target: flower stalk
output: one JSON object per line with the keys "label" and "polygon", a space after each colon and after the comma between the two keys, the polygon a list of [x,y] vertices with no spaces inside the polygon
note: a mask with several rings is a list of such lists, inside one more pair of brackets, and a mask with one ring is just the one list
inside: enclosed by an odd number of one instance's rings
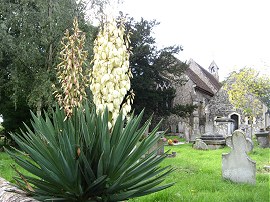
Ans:
{"label": "flower stalk", "polygon": [[70,34],[68,30],[66,30],[65,34],[61,41],[62,49],[60,53],[60,57],[61,63],[57,67],[57,77],[59,81],[60,85],[60,89],[56,90],[54,93],[57,100],[60,106],[63,107],[66,114],[66,118],[71,116],[73,111],[73,107],[80,107],[83,101],[86,97],[86,92],[85,90],[88,85],[88,81],[84,73],[84,66],[86,66],[87,53],[84,49],[85,38],[85,34],[78,28],[78,22],[76,17],[73,23],[73,34]]}
{"label": "flower stalk", "polygon": [[125,39],[125,28],[123,22],[121,22],[118,28],[117,23],[115,20],[109,20],[104,23],[103,27],[100,31],[94,43],[94,51],[93,68],[91,74],[91,83],[90,88],[93,94],[93,101],[96,106],[97,113],[103,113],[107,107],[110,116],[109,125],[111,128],[114,124],[121,109],[123,113],[123,118],[126,117],[131,110],[131,105],[133,101],[134,94],[130,93],[127,97],[127,93],[131,91],[130,90],[131,84],[130,79],[132,76],[129,66],[129,58],[130,56],[128,43],[129,39],[128,35]]}

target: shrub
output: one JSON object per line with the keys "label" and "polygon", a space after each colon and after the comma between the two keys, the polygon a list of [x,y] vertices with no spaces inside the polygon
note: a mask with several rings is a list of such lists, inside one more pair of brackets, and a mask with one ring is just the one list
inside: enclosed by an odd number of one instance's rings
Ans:
{"label": "shrub", "polygon": [[143,116],[143,112],[138,115],[130,118],[125,125],[121,112],[111,130],[108,127],[109,114],[107,110],[101,115],[97,115],[94,109],[91,112],[87,104],[82,108],[74,109],[74,114],[69,118],[64,121],[65,113],[57,107],[52,114],[51,120],[46,112],[44,117],[37,117],[32,113],[32,122],[33,130],[26,126],[26,132],[21,131],[21,134],[10,134],[22,150],[22,155],[12,151],[6,150],[15,161],[22,167],[35,176],[25,175],[19,173],[19,177],[14,178],[20,188],[32,195],[39,200],[54,201],[54,200],[73,201],[120,201],[149,194],[170,187],[173,183],[163,185],[159,185],[172,170],[169,166],[162,168],[157,165],[166,157],[166,154],[157,157],[156,150],[142,158],[152,146],[160,139],[163,134],[155,136],[158,126],[143,140],[139,141],[141,137],[150,123],[150,119],[140,128],[140,122]]}

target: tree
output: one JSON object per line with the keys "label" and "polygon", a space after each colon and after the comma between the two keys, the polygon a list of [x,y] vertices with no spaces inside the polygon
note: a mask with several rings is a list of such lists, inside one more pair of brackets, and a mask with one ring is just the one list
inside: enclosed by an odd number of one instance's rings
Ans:
{"label": "tree", "polygon": [[265,103],[269,108],[270,90],[270,78],[260,75],[259,72],[254,69],[250,68],[244,68],[237,72],[233,72],[229,77],[225,86],[225,87],[228,92],[230,102],[238,109],[242,109],[246,117],[248,117],[251,124],[251,131],[253,128],[253,120],[262,113],[262,106],[261,102]]}
{"label": "tree", "polygon": [[[82,74],[82,66],[85,53],[83,49],[84,36],[80,33],[75,19],[73,35],[66,33],[63,42],[64,48],[61,52],[63,57],[58,69],[59,73],[59,81],[62,85],[66,97],[73,100],[76,104],[60,99],[61,109],[56,105],[51,118],[44,111],[44,116],[36,116],[32,113],[32,130],[28,127],[19,134],[10,134],[26,155],[22,157],[21,153],[5,150],[21,167],[28,171],[26,176],[13,166],[18,175],[15,179],[17,186],[36,199],[44,201],[76,201],[80,202],[93,201],[122,201],[160,191],[173,185],[174,183],[164,184],[165,176],[174,171],[170,166],[162,167],[158,164],[166,158],[166,153],[157,156],[157,148],[148,152],[159,140],[163,134],[156,134],[158,130],[157,125],[145,140],[140,140],[142,136],[151,123],[150,119],[140,127],[143,111],[137,116],[131,116],[127,121],[124,114],[131,109],[130,104],[122,105],[121,113],[119,105],[123,101],[124,95],[130,87],[128,62],[129,56],[124,38],[124,26],[117,27],[115,20],[105,23],[99,33],[94,48],[95,54],[91,82],[91,89],[93,93],[93,101],[97,106],[91,110],[87,102],[81,105],[82,99],[78,100],[77,90],[79,85],[77,76],[72,76],[77,68],[77,74]],[[8,200],[13,196],[7,195]],[[107,99],[111,95],[114,99]],[[119,100],[112,104],[112,100]],[[112,117],[116,113],[116,120]],[[15,196],[18,200],[23,199]],[[112,91],[110,95],[108,89]]]}
{"label": "tree", "polygon": [[9,1],[1,1],[0,6],[0,37],[1,41],[0,48],[0,63],[1,67],[0,82],[0,114],[3,114],[4,120],[3,125],[7,131],[18,128],[17,122],[27,121],[30,116],[29,109],[40,114],[42,109],[45,109],[53,105],[52,89],[51,87],[56,79],[55,67],[59,63],[58,56],[60,41],[65,30],[72,26],[72,21],[76,15],[82,30],[87,33],[86,49],[89,51],[89,59],[92,55],[92,46],[95,36],[96,28],[86,23],[84,19],[85,13],[85,4],[74,0],[69,1],[63,0],[56,1],[48,0],[39,0],[35,1],[29,0],[11,0]]}
{"label": "tree", "polygon": [[156,46],[155,38],[152,35],[153,28],[159,24],[156,20],[149,21],[142,19],[137,22],[132,18],[128,17],[126,22],[127,32],[131,33],[130,41],[131,41],[130,45],[132,48],[132,53],[130,59],[130,66],[133,76],[131,81],[132,87],[135,93],[134,106],[135,112],[139,112],[145,107],[145,114],[148,116],[153,113],[157,116],[169,115],[172,101],[175,95],[175,89],[171,86],[171,81],[177,78],[179,82],[182,82],[181,76],[187,66],[174,57],[174,54],[176,54],[183,50],[181,46],[171,46],[159,50]]}
{"label": "tree", "polygon": [[184,105],[178,104],[174,106],[172,110],[171,109],[172,114],[174,114],[178,116],[183,118],[187,118],[191,116],[190,115],[194,112],[194,110],[198,108],[198,106],[191,104],[186,104]]}

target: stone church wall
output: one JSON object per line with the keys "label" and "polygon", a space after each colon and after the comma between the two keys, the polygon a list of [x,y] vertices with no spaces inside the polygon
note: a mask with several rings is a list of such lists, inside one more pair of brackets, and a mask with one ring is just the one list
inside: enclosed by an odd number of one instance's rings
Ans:
{"label": "stone church wall", "polygon": [[[235,115],[239,117],[238,124],[237,122],[238,128],[236,129],[241,129],[245,131],[250,138],[251,136],[251,125],[248,120],[248,118],[244,115],[243,111],[238,109],[236,110],[234,106],[229,102],[227,91],[222,88],[221,88],[219,92],[211,99],[209,103],[206,107],[206,132],[215,132],[216,125],[215,124],[215,118],[218,117],[225,117],[232,118],[231,115]],[[253,133],[263,128],[267,127],[266,122],[267,117],[270,116],[265,113],[267,110],[266,106],[264,106],[261,115],[258,116],[256,120],[255,118],[252,123],[253,125]]]}
{"label": "stone church wall", "polygon": [[226,117],[231,113],[235,112],[235,110],[233,106],[229,101],[227,91],[225,91],[222,87],[217,94],[210,100],[208,106],[209,114],[209,118],[212,119],[213,119],[218,116],[222,117]]}
{"label": "stone church wall", "polygon": [[[174,86],[176,90],[176,95],[173,101],[173,106],[180,104],[184,105],[185,104],[192,104],[197,103],[195,104],[199,107],[196,109],[196,116],[199,117],[195,119],[198,121],[195,121],[198,126],[196,126],[197,130],[196,129],[197,137],[205,132],[205,107],[208,103],[211,98],[211,96],[194,89],[195,85],[193,81],[189,79],[185,85],[179,86],[181,85],[176,85]],[[171,132],[175,132],[175,131],[179,132],[188,131],[184,129],[189,127],[193,130],[189,132],[189,137],[194,131],[194,114],[192,114],[190,118],[186,119],[181,118],[174,115],[171,115],[168,119],[170,123]]]}
{"label": "stone church wall", "polygon": [[175,106],[177,104],[191,104],[193,101],[192,95],[194,94],[193,85],[194,85],[193,81],[189,79],[185,85],[174,84],[174,88],[176,89],[176,95],[173,101],[173,106]]}

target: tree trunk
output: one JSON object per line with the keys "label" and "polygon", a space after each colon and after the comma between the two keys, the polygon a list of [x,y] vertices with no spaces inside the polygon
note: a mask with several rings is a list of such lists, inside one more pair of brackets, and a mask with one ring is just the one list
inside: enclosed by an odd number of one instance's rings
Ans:
{"label": "tree trunk", "polygon": [[0,202],[38,202],[38,201],[32,198],[27,196],[26,193],[14,186],[9,183],[9,182],[2,178],[0,178]]}

